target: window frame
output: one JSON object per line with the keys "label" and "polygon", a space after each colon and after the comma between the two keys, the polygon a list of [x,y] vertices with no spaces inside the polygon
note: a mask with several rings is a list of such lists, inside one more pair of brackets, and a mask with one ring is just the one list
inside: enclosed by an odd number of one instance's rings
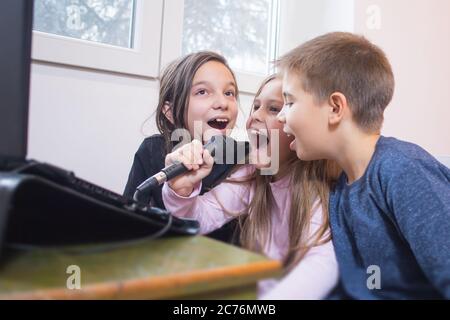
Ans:
{"label": "window frame", "polygon": [[163,4],[163,0],[135,0],[134,13],[133,44],[133,48],[127,48],[57,35],[33,30],[32,60],[106,71],[152,78],[157,78],[159,75],[160,63],[160,50]]}
{"label": "window frame", "polygon": [[[163,68],[175,59],[179,58],[182,54],[182,43],[184,16],[184,0],[165,0],[164,4],[162,28],[161,51],[161,68]],[[280,0],[271,0],[271,14],[268,22],[272,26],[268,35],[268,40],[271,44],[268,54],[268,61],[272,61],[278,56],[279,38],[279,22],[281,10]],[[258,90],[260,83],[269,75],[264,75],[236,70],[235,72],[240,91],[244,93],[255,94]],[[274,72],[274,67],[268,67],[268,72]]]}

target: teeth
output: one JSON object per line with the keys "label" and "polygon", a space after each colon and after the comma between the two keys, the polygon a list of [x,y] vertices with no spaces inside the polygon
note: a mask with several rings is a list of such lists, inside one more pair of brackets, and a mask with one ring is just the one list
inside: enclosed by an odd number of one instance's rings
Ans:
{"label": "teeth", "polygon": [[292,133],[284,128],[283,127],[283,131],[288,137],[292,136]]}
{"label": "teeth", "polygon": [[266,136],[268,135],[264,132],[261,132],[255,129],[250,129],[250,131],[249,129],[250,133],[254,135]]}
{"label": "teeth", "polygon": [[220,122],[228,122],[228,119],[215,119],[215,121]]}

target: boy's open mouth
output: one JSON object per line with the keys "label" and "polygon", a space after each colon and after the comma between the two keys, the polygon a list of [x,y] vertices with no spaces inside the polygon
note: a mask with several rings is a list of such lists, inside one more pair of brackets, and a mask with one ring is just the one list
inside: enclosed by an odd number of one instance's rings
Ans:
{"label": "boy's open mouth", "polygon": [[285,126],[283,129],[284,132],[287,136],[289,138],[293,137],[294,138],[291,142],[289,146],[291,150],[295,151],[296,138],[295,137]]}
{"label": "boy's open mouth", "polygon": [[256,148],[258,149],[261,147],[265,147],[269,144],[270,140],[267,130],[263,130],[249,129],[248,131],[251,142],[257,143],[256,144]]}
{"label": "boy's open mouth", "polygon": [[230,121],[226,118],[219,118],[221,117],[213,119],[212,119],[207,122],[208,125],[214,129],[223,130],[228,126],[229,122]]}

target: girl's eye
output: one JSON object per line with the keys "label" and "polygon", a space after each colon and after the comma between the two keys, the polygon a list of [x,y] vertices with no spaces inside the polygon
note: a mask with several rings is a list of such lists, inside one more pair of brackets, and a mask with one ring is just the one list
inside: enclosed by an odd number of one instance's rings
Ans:
{"label": "girl's eye", "polygon": [[269,111],[273,113],[277,113],[277,114],[282,110],[278,107],[274,106],[270,107],[269,106]]}
{"label": "girl's eye", "polygon": [[233,97],[235,96],[235,92],[233,91],[227,91],[225,94],[226,96]]}
{"label": "girl's eye", "polygon": [[196,95],[204,95],[208,92],[204,89],[200,89],[202,90],[198,90],[196,93]]}
{"label": "girl's eye", "polygon": [[286,102],[284,105],[289,108],[294,104],[290,102]]}
{"label": "girl's eye", "polygon": [[259,105],[254,105],[253,107],[253,111],[257,111],[260,107]]}

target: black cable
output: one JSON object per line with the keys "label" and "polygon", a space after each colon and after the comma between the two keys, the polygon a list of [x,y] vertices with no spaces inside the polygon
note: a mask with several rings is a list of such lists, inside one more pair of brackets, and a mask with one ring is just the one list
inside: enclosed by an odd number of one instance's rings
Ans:
{"label": "black cable", "polygon": [[30,168],[34,167],[40,163],[37,162],[32,160],[27,163],[10,171],[12,173],[20,173]]}

